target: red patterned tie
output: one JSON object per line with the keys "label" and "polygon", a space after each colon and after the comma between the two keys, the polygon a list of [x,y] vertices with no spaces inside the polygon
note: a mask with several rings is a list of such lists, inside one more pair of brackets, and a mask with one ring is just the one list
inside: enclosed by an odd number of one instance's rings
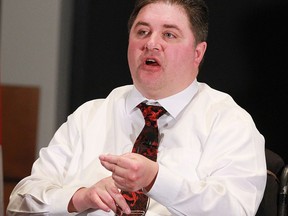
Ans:
{"label": "red patterned tie", "polygon": [[[157,158],[157,155],[159,143],[158,140],[159,134],[157,122],[157,119],[165,113],[167,112],[163,107],[159,106],[148,105],[144,103],[140,103],[137,107],[140,109],[142,113],[145,120],[145,125],[135,142],[133,147],[132,152],[141,154],[150,159],[156,162]],[[131,209],[131,214],[128,214],[131,216],[141,215],[144,216],[146,212],[148,204],[148,197],[144,194],[142,190],[132,192],[121,192]],[[117,209],[116,215],[123,216],[127,215],[127,214],[122,213],[120,209]]]}

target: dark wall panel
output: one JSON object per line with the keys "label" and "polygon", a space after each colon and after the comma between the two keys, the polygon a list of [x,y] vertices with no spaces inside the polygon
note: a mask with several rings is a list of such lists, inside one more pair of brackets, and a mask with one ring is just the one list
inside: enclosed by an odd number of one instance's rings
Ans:
{"label": "dark wall panel", "polygon": [[[210,27],[208,39],[208,48],[203,67],[199,75],[199,80],[206,82],[215,88],[228,93],[233,96],[237,103],[247,110],[252,116],[257,126],[266,139],[266,146],[282,156],[288,164],[288,156],[286,134],[288,130],[288,95],[288,80],[286,76],[288,65],[288,37],[286,29],[288,18],[288,0],[243,0],[239,1],[223,0],[206,0],[210,10]],[[93,98],[106,97],[109,92],[117,86],[131,83],[126,54],[128,38],[126,23],[135,1],[121,1],[111,0],[107,1],[83,0],[75,0],[75,16],[73,54],[70,99],[70,112],[84,102]]]}

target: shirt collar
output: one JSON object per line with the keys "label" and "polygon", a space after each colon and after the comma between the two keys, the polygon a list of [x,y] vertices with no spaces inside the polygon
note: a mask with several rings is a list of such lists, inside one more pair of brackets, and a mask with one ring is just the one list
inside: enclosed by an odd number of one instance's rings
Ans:
{"label": "shirt collar", "polygon": [[165,108],[170,115],[174,118],[178,117],[177,116],[185,107],[191,100],[197,92],[199,87],[198,88],[198,84],[197,80],[194,80],[187,88],[180,92],[171,96],[162,99],[156,100],[151,100],[144,97],[134,86],[131,92],[127,95],[126,102],[126,109],[129,113],[137,109],[136,106],[140,103],[144,101],[147,101],[147,103],[156,105],[159,104]]}

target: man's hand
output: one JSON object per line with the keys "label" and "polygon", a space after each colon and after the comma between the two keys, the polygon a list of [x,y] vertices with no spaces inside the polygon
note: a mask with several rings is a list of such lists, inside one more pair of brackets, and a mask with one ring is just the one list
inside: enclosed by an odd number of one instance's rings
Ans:
{"label": "man's hand", "polygon": [[124,191],[136,191],[144,187],[148,191],[149,191],[154,182],[155,179],[158,172],[158,163],[151,160],[139,154],[133,153],[128,153],[119,156],[115,155],[101,155],[99,158],[103,166],[108,170],[112,172],[112,177],[115,182],[116,187]]}
{"label": "man's hand", "polygon": [[124,213],[128,214],[130,213],[130,209],[124,198],[121,194],[118,189],[115,185],[112,177],[108,177],[101,180],[91,187],[89,188],[81,188],[75,192],[69,203],[68,208],[68,212],[80,212],[84,211],[88,209],[100,209],[108,212],[111,210],[116,212],[116,204],[122,209]]}

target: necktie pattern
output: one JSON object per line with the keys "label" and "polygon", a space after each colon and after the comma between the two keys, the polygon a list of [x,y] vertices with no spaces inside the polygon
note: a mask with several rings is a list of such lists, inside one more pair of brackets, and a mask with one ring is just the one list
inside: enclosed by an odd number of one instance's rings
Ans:
{"label": "necktie pattern", "polygon": [[[141,111],[145,120],[145,124],[144,127],[139,135],[136,140],[133,147],[132,152],[140,154],[156,162],[157,158],[158,148],[159,144],[158,140],[159,134],[158,128],[157,119],[165,113],[167,112],[163,107],[159,106],[148,105],[144,103],[141,103],[137,106]],[[146,210],[147,206],[148,198],[141,190],[133,192],[121,192],[123,196],[126,200],[132,212],[129,216],[136,215],[145,215]],[[116,214],[125,216],[127,214],[121,213],[123,214]]]}

